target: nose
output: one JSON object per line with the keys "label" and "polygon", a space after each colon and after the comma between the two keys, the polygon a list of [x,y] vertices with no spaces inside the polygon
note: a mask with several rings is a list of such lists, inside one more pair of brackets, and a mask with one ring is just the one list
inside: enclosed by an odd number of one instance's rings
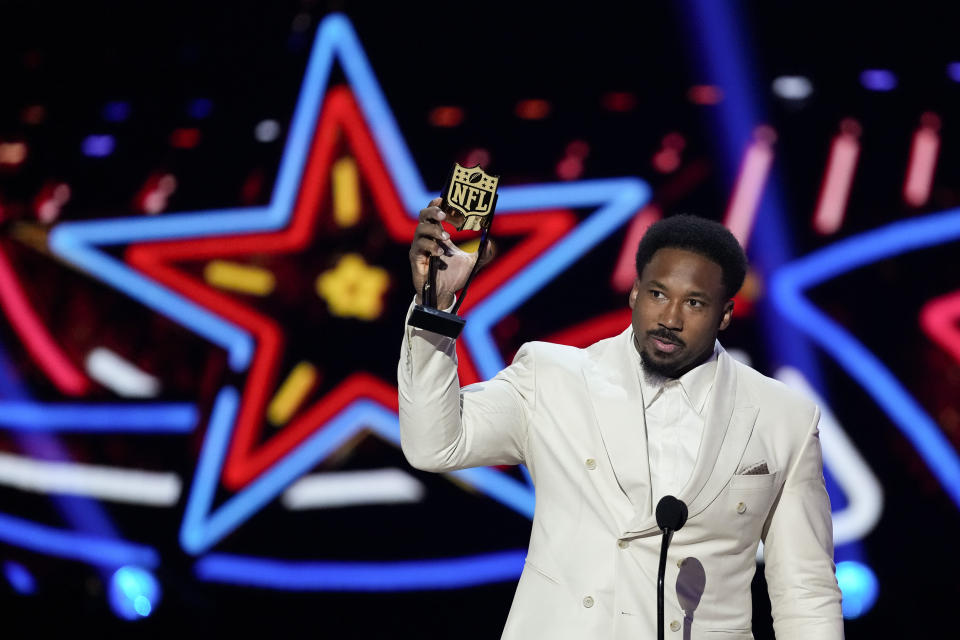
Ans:
{"label": "nose", "polygon": [[681,301],[671,301],[663,307],[658,323],[662,326],[673,331],[681,331],[683,328],[683,322],[681,308]]}

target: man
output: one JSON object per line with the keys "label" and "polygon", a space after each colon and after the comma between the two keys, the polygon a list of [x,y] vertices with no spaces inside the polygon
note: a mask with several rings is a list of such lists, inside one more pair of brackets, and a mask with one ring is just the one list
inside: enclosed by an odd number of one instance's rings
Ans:
{"label": "man", "polygon": [[[656,637],[656,586],[660,538],[653,510],[662,495],[675,495],[688,505],[689,519],[670,546],[665,583],[665,633],[668,638],[752,639],[751,583],[759,541],[764,541],[765,569],[777,638],[784,640],[834,640],[843,638],[840,595],[834,573],[830,508],[824,485],[818,431],[819,409],[780,384],[733,360],[715,339],[731,322],[733,297],[745,278],[746,258],[735,238],[720,224],[690,216],[673,216],[650,226],[637,251],[637,279],[629,296],[632,324],[620,335],[581,349],[545,343],[525,343],[511,365],[487,382],[459,389],[454,340],[407,326],[398,370],[402,445],[408,461],[419,469],[440,472],[481,465],[526,463],[535,484],[537,500],[528,554],[503,635],[507,639],[643,639]],[[449,307],[477,257],[456,250],[440,223],[445,217],[435,200],[422,212],[410,253],[414,284],[421,291],[429,255],[444,256],[438,280],[439,307]]]}

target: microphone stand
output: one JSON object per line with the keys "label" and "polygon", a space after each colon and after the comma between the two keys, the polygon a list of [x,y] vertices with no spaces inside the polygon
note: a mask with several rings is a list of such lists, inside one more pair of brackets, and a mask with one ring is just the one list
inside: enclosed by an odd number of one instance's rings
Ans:
{"label": "microphone stand", "polygon": [[684,502],[671,495],[666,495],[658,502],[655,513],[657,524],[662,532],[661,548],[658,571],[657,594],[657,636],[658,640],[664,640],[664,583],[667,553],[674,532],[680,530],[686,522],[688,515],[688,509]]}
{"label": "microphone stand", "polygon": [[657,640],[664,640],[664,584],[667,553],[674,531],[668,528],[664,528],[662,535],[658,573],[657,590]]}

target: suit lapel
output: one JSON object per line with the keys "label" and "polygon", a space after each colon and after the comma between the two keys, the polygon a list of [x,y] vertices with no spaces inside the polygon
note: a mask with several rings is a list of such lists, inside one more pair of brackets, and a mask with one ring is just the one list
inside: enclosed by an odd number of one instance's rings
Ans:
{"label": "suit lapel", "polygon": [[630,500],[636,513],[648,513],[650,509],[650,482],[642,397],[635,363],[631,361],[634,347],[631,341],[631,329],[629,326],[623,333],[609,341],[602,352],[587,361],[583,373],[605,449],[619,485]]}
{"label": "suit lapel", "polygon": [[[693,471],[689,480],[678,496],[688,507],[688,518],[693,518],[707,507],[716,497],[734,474],[751,435],[758,410],[743,394],[743,386],[739,384],[737,365],[722,347],[718,356],[716,376],[710,399],[704,413],[705,417],[704,432]],[[628,526],[631,535],[644,535],[659,531],[654,514],[647,517],[638,517]]]}

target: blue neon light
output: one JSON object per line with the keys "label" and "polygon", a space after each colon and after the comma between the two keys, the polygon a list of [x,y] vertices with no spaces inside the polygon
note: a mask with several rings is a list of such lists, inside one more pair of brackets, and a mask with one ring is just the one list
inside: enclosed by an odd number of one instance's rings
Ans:
{"label": "blue neon light", "polygon": [[108,593],[108,600],[116,615],[127,620],[135,620],[149,616],[159,603],[161,591],[158,581],[150,572],[135,566],[123,566],[116,570],[111,577]]}
{"label": "blue neon light", "polygon": [[[117,558],[138,557],[156,562],[156,554],[151,549],[118,540],[116,532],[105,511],[99,503],[91,499],[73,496],[56,496],[53,500],[58,509],[77,530],[65,531],[0,513],[0,539],[10,544],[46,554],[81,560],[103,567],[111,568],[117,564]],[[11,363],[0,347],[0,395],[11,400],[0,403],[0,415],[7,416],[6,408],[29,405],[29,393],[21,381],[16,378]],[[14,437],[20,448],[33,456],[62,460],[69,458],[53,434],[35,431],[26,433],[15,432]],[[69,417],[82,421],[91,415],[85,411],[89,408],[81,405]],[[34,404],[33,408],[43,408],[43,404]],[[101,414],[96,419],[111,419]],[[127,405],[127,409],[135,409],[137,405]],[[97,414],[97,407],[93,406],[93,414]]]}
{"label": "blue neon light", "polygon": [[793,326],[816,342],[840,364],[872,397],[913,445],[956,504],[960,507],[960,458],[937,424],[882,362],[850,333],[823,313],[804,296],[805,290],[845,273],[883,259],[887,259],[904,253],[960,239],[960,209],[954,209],[920,218],[901,221],[843,240],[785,266],[775,273],[771,283],[771,294],[774,302]]}
{"label": "blue neon light", "polygon": [[[76,531],[106,539],[117,539],[119,535],[103,506],[95,499],[83,496],[67,495],[55,495],[50,498],[66,522]],[[19,449],[33,458],[62,461],[71,461],[70,455],[54,434],[45,433],[32,433],[14,432],[14,438]]]}
{"label": "blue neon light", "polygon": [[[153,239],[193,237],[244,230],[260,231],[279,227],[286,222],[305,162],[307,146],[334,58],[342,64],[365,116],[411,217],[429,197],[349,23],[343,16],[331,16],[321,25],[297,106],[270,207],[170,215],[161,218],[70,223],[57,227],[51,240],[55,252],[165,315],[164,304],[176,303],[169,316],[229,350],[233,369],[244,371],[254,350],[252,340],[245,331],[156,285],[94,247]],[[335,422],[346,415],[357,424],[377,422],[377,432],[396,434],[396,415],[372,403],[353,404],[330,424],[331,434],[319,432],[207,518],[238,402],[235,390],[224,388],[218,398],[199,463],[181,533],[185,546],[206,547],[239,525],[293,480],[311,457],[326,455],[350,430],[349,421]],[[288,575],[283,579],[295,584],[332,585],[360,589],[393,584],[398,588],[442,588],[467,585],[444,576],[442,565],[460,561],[461,570],[481,572],[475,583],[517,576],[519,568],[508,570],[493,562],[489,575],[479,565],[469,564],[485,557],[438,561],[372,564],[307,562],[281,563],[266,559],[211,555],[197,562],[198,577],[213,580],[257,580],[251,569],[274,567],[263,575],[274,576],[300,568],[299,577]],[[620,217],[641,207],[650,193],[640,180],[586,182],[504,189],[501,214],[554,206],[602,207],[574,232],[583,243],[597,242],[623,222]],[[488,318],[467,326],[489,325],[466,342],[470,350],[483,349],[491,325],[576,259],[569,255],[545,255],[516,277],[521,284],[508,283],[522,299],[500,299],[501,308],[486,301]],[[16,545],[40,532],[52,533],[51,542],[36,550],[90,561],[102,548],[86,546],[70,555],[71,548],[89,539],[0,515],[0,539],[8,540],[10,531],[18,531]],[[524,514],[532,510],[532,493],[515,492],[511,478],[484,468],[457,473]],[[150,566],[157,560],[152,549],[120,542],[101,557]],[[498,355],[489,353],[483,367],[493,368]],[[513,552],[505,552],[503,566],[509,566]],[[125,557],[139,554],[153,554],[151,559]],[[598,227],[579,230],[592,223]],[[487,478],[494,484],[481,486]]]}
{"label": "blue neon light", "polygon": [[191,433],[198,421],[198,414],[195,405],[182,403],[130,404],[99,404],[47,403],[1,400],[0,405],[0,428],[22,431],[51,432],[141,433]]}
{"label": "blue neon light", "polygon": [[[716,2],[712,0],[690,0],[689,22],[702,49],[700,58],[709,81],[723,90],[724,98],[716,107],[716,134],[722,144],[721,148],[725,171],[732,176],[740,164],[744,150],[752,139],[754,129],[763,122],[762,105],[757,99],[757,82],[749,46],[749,35],[737,15],[738,7],[735,3]],[[771,173],[756,215],[750,246],[762,248],[750,253],[753,266],[766,279],[794,256],[787,224],[788,217],[776,173]],[[765,328],[763,335],[776,366],[788,364],[798,369],[823,397],[828,397],[810,344],[797,334],[784,330],[783,320],[775,304],[767,298],[761,298],[757,312]],[[826,484],[834,510],[847,502],[827,468],[825,472]],[[837,556],[857,556],[861,553],[857,543],[850,543],[837,548]]]}
{"label": "blue neon light", "polygon": [[[212,504],[226,452],[234,426],[234,420],[239,404],[239,397],[235,388],[223,388],[216,400],[187,505],[180,535],[182,547],[190,553],[197,554],[204,552],[271,501],[291,483],[347,442],[358,432],[368,429],[399,446],[399,422],[396,413],[368,400],[360,400],[353,403],[255,480],[212,512]],[[486,468],[457,471],[454,475],[532,519],[534,502],[532,491],[528,486],[500,472]],[[338,563],[325,563],[332,567]]]}
{"label": "blue neon light", "polygon": [[293,591],[394,591],[461,588],[518,579],[523,567],[526,551],[514,550],[445,560],[381,562],[352,562],[336,563],[301,561],[287,561],[223,554],[210,554],[198,560],[194,567],[197,577],[202,580]]}
{"label": "blue neon light", "polygon": [[[88,248],[87,243],[112,244],[125,241],[116,240],[127,226],[137,231],[145,225],[127,225],[122,221],[108,222],[68,223],[55,227],[48,238],[51,250],[64,256],[82,268],[99,277],[107,283],[139,300],[148,307],[196,332],[227,351],[229,364],[234,371],[243,371],[248,367],[254,350],[252,335],[195,303],[177,295],[107,254]],[[168,222],[174,215],[153,219],[139,219],[135,222]],[[185,225],[192,220],[199,221],[201,216],[186,214],[179,224]],[[145,239],[165,236],[157,235]],[[180,225],[173,225],[181,231]],[[222,223],[228,222],[221,218]]]}
{"label": "blue neon light", "polygon": [[131,113],[131,107],[129,102],[123,101],[110,101],[103,106],[102,113],[104,120],[111,122],[122,122],[127,120]]}
{"label": "blue neon light", "polygon": [[[249,367],[254,349],[253,337],[240,327],[146,277],[103,251],[99,247],[133,242],[276,230],[288,224],[333,64],[339,62],[410,217],[430,198],[350,22],[343,15],[332,15],[320,24],[297,102],[269,206],[165,215],[161,217],[63,223],[53,230],[49,243],[55,254],[227,350],[231,369],[241,373]],[[238,403],[234,389],[223,389],[218,395],[181,528],[181,544],[193,554],[206,549],[245,521],[301,474],[319,462],[350,434],[365,424],[375,423],[385,437],[397,437],[397,416],[370,402],[356,402],[237,494],[210,513]],[[483,372],[490,376],[504,365],[490,334],[493,325],[622,224],[650,198],[650,188],[639,179],[615,179],[503,188],[497,215],[560,207],[596,208],[595,212],[561,241],[561,245],[535,261],[505,285],[513,295],[501,295],[483,304],[484,314],[468,313],[470,332],[463,339]],[[493,471],[473,470],[459,473],[462,478],[528,517],[533,513],[532,487]]]}
{"label": "blue neon light", "polygon": [[890,70],[882,69],[869,69],[863,71],[860,75],[860,81],[863,87],[869,90],[881,92],[886,92],[891,91],[897,87],[897,78]]}
{"label": "blue neon light", "polygon": [[13,589],[18,593],[22,595],[33,595],[36,591],[36,580],[26,567],[18,563],[11,561],[6,561],[4,564],[4,574]]}
{"label": "blue neon light", "polygon": [[452,475],[472,486],[479,488],[499,501],[532,520],[534,515],[535,499],[532,482],[528,484],[519,482],[512,477],[499,471],[486,467],[475,467],[452,472]]}
{"label": "blue neon light", "polygon": [[213,110],[213,102],[208,98],[195,98],[188,103],[187,108],[187,112],[190,117],[196,119],[204,119],[210,116]]}
{"label": "blue neon light", "polygon": [[[325,18],[318,28],[314,46],[311,52],[288,133],[271,200],[271,222],[283,223],[291,208],[300,184],[314,130],[335,59],[339,59],[346,69],[344,59],[357,54],[352,49],[360,50],[359,43],[354,43],[356,37],[348,20],[344,17],[335,14]],[[359,103],[364,101],[348,73],[348,82],[354,87]],[[345,46],[349,51],[340,51]]]}
{"label": "blue neon light", "polygon": [[878,580],[872,570],[865,564],[854,561],[846,561],[836,564],[836,575],[839,586],[842,592],[842,614],[845,619],[854,619],[868,612],[874,605],[878,596],[879,588]]}
{"label": "blue neon light", "polygon": [[156,551],[150,547],[130,542],[105,538],[83,534],[75,531],[65,531],[5,514],[0,514],[0,542],[28,549],[40,553],[76,560],[95,566],[118,567],[128,563],[155,568],[159,562],[159,557]]}
{"label": "blue neon light", "polygon": [[92,133],[84,139],[82,143],[82,150],[84,154],[90,157],[104,157],[108,156],[114,151],[115,145],[115,141],[114,137],[108,134],[97,135]]}
{"label": "blue neon light", "polygon": [[960,62],[952,62],[947,65],[947,74],[950,79],[956,82],[960,82]]}
{"label": "blue neon light", "polygon": [[[763,122],[762,105],[757,99],[757,81],[749,45],[749,34],[738,17],[739,4],[709,0],[688,0],[689,24],[701,49],[700,56],[708,81],[722,89],[725,98],[714,108],[716,137],[720,142],[720,155],[725,161],[722,166],[731,184],[747,147],[753,139],[753,130]],[[794,256],[786,222],[789,218],[782,199],[776,174],[772,171],[757,211],[750,246],[762,249],[750,252],[753,266],[766,278]],[[788,364],[802,371],[806,378],[824,397],[828,396],[820,378],[819,370],[808,343],[796,335],[782,331],[783,321],[767,301],[761,297],[758,311],[765,327],[763,336],[777,365]]]}

